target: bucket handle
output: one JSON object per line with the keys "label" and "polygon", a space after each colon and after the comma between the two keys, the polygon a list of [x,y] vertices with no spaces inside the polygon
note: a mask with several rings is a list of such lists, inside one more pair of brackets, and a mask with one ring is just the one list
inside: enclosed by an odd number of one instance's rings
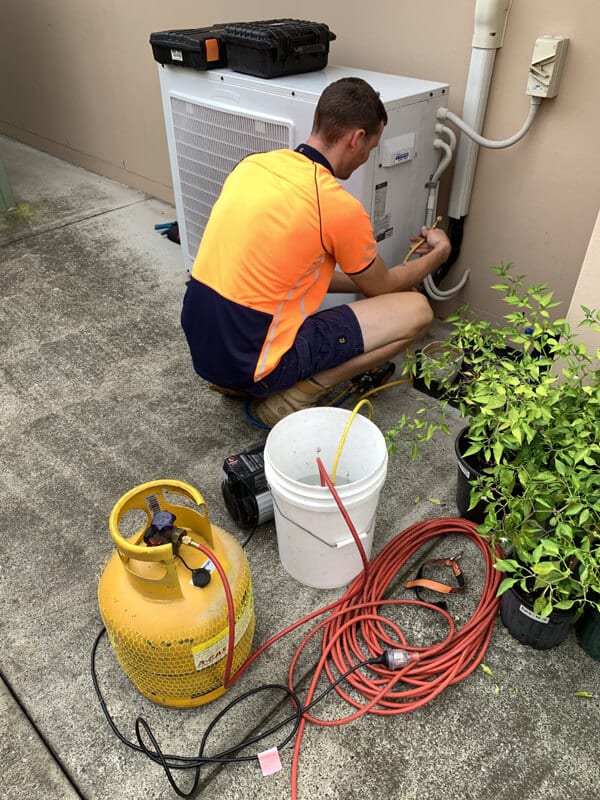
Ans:
{"label": "bucket handle", "polygon": [[[353,536],[351,536],[346,539],[335,542],[335,547],[340,548],[346,547],[348,545],[352,544],[356,544]],[[362,540],[366,539],[368,535],[368,527],[367,530],[359,533],[358,534],[359,539]]]}
{"label": "bucket handle", "polygon": [[[115,505],[109,517],[109,531],[123,564],[134,581],[146,587],[153,585],[155,589],[165,591],[172,596],[181,596],[181,591],[177,574],[175,557],[172,543],[150,547],[143,544],[143,537],[147,527],[146,523],[127,540],[120,531],[119,525],[125,514],[133,510],[143,511],[147,516],[147,521],[151,519],[150,511],[152,504],[158,503],[160,510],[170,511],[175,516],[178,527],[185,528],[188,535],[193,539],[204,545],[213,546],[212,530],[204,498],[200,491],[188,484],[174,480],[158,480],[141,484],[123,495]],[[130,560],[145,562],[158,563],[164,567],[164,572],[157,577],[155,572],[149,570],[147,576],[131,569]],[[165,490],[173,494],[180,495],[190,500],[196,505],[197,509],[169,502],[163,495]]]}
{"label": "bucket handle", "polygon": [[[272,497],[273,504],[282,518],[288,522],[309,535],[321,543],[332,549],[337,549],[345,547],[350,544],[356,544],[353,536],[332,543],[320,537],[307,528],[301,525],[295,520],[293,520],[285,515],[279,506],[275,497]],[[365,531],[358,533],[359,539],[366,539],[375,519],[376,511],[368,524]]]}

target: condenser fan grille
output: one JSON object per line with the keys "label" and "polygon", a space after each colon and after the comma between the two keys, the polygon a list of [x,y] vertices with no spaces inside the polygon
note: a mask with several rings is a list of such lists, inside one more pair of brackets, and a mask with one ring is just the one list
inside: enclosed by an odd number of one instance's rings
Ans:
{"label": "condenser fan grille", "polygon": [[227,176],[239,161],[248,154],[289,147],[291,143],[290,126],[261,118],[232,113],[172,97],[171,102],[178,170],[183,204],[187,253],[190,258],[194,258],[213,205]]}

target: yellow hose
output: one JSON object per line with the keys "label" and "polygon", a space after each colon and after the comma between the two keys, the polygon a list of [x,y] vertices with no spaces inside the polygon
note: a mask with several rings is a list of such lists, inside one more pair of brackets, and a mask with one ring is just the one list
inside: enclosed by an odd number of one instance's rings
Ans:
{"label": "yellow hose", "polygon": [[412,379],[408,378],[406,379],[399,379],[395,381],[384,384],[378,387],[376,387],[361,395],[361,400],[380,392],[388,388],[408,383],[412,383]]}
{"label": "yellow hose", "polygon": [[[426,237],[419,239],[411,248],[404,259],[403,263],[406,264],[419,247],[421,247],[426,241]],[[439,223],[442,219],[442,216],[437,216],[430,228],[430,230],[436,228]]]}
{"label": "yellow hose", "polygon": [[341,438],[334,460],[333,466],[330,477],[333,484],[335,485],[336,475],[339,461],[350,427],[356,415],[362,406],[367,406],[369,410],[369,419],[372,419],[373,413],[373,407],[370,401],[362,398],[356,405],[352,411]]}
{"label": "yellow hose", "polygon": [[[369,410],[369,419],[373,418],[373,406],[367,398],[388,388],[408,383],[412,383],[412,379],[408,378],[390,382],[374,388],[362,395],[359,401],[352,410],[351,415],[346,425],[334,459],[333,467],[330,476],[331,481],[335,485],[336,476],[338,465],[345,442],[351,425],[360,408],[366,405]],[[334,400],[337,400],[344,395],[344,391]]]}

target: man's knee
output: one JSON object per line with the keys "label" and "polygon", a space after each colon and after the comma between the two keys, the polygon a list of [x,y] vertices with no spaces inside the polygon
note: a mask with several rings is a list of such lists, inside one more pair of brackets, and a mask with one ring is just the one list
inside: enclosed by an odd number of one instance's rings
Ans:
{"label": "man's knee", "polygon": [[434,312],[426,296],[418,292],[415,292],[415,324],[417,328],[415,336],[419,336],[426,332],[432,324],[434,320]]}
{"label": "man's knee", "polygon": [[401,331],[398,338],[413,339],[418,338],[426,332],[431,325],[434,319],[434,313],[426,296],[418,291],[403,293],[402,297],[398,297],[398,320]]}
{"label": "man's knee", "polygon": [[366,352],[395,341],[406,343],[418,338],[427,330],[433,321],[434,315],[426,297],[419,292],[392,293],[357,301],[351,305],[361,327]]}

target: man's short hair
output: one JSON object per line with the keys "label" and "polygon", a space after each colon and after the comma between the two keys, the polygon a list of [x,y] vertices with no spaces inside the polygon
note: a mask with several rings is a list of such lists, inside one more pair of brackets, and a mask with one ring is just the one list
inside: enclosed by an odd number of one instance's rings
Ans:
{"label": "man's short hair", "polygon": [[338,80],[326,87],[319,100],[315,112],[312,132],[319,135],[327,144],[333,145],[348,131],[363,128],[368,136],[375,136],[379,131],[382,123],[387,125],[387,113],[378,93],[363,79],[355,77],[346,77]]}

